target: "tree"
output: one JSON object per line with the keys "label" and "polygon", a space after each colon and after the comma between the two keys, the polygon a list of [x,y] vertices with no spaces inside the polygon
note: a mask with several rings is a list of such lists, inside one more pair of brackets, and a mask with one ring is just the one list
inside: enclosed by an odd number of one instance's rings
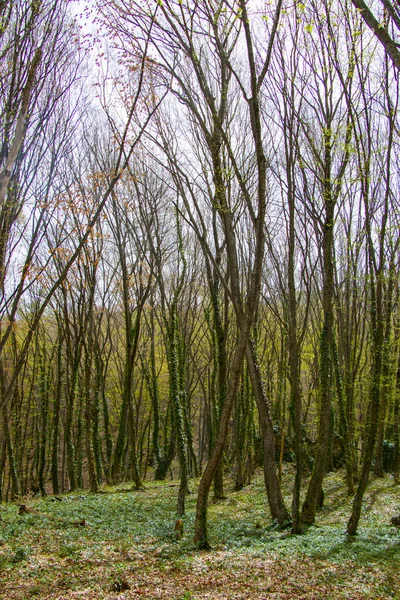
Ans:
{"label": "tree", "polygon": [[[177,86],[176,94],[181,103],[189,110],[199,127],[199,133],[206,146],[212,171],[212,202],[219,216],[225,239],[229,279],[229,288],[240,332],[234,357],[231,364],[231,377],[221,414],[219,431],[210,460],[204,472],[199,489],[196,524],[196,542],[207,547],[206,522],[206,509],[209,490],[223,452],[230,415],[239,382],[242,361],[245,353],[264,431],[266,486],[273,516],[283,523],[287,517],[275,470],[273,447],[273,428],[257,362],[256,351],[250,341],[250,334],[258,303],[263,261],[265,208],[266,204],[266,162],[262,139],[262,126],[259,109],[259,93],[268,68],[270,53],[280,11],[280,3],[276,11],[270,43],[265,62],[259,73],[255,63],[252,33],[247,22],[246,3],[241,3],[239,12],[235,14],[230,7],[216,6],[210,3],[201,8],[198,3],[179,4],[173,2],[160,5],[160,18],[151,22],[153,43],[162,60],[161,64],[169,76],[173,76]],[[258,183],[257,208],[251,206],[250,191],[246,185],[246,177],[241,173],[229,140],[227,102],[232,80],[240,77],[230,60],[241,29],[247,46],[251,93],[247,93],[248,84],[237,79],[252,130]],[[225,182],[221,151],[225,147],[240,190],[243,195],[254,234],[254,260],[250,272],[246,300],[242,302],[234,213],[225,192]],[[216,57],[215,69],[218,77],[210,79],[211,64],[207,55],[202,59],[204,49],[196,48],[203,38],[198,36],[191,15],[196,15],[196,27],[205,32],[215,47]],[[119,14],[125,23],[131,23],[148,34],[144,11],[135,5],[137,13],[120,3]],[[190,76],[185,64],[180,71],[176,67],[180,51],[192,67],[194,78]],[[172,45],[162,45],[161,40],[170,40]],[[216,89],[214,81],[220,82]],[[191,212],[187,203],[184,207]],[[191,221],[198,231],[197,224]]]}
{"label": "tree", "polygon": [[400,12],[398,4],[396,0],[379,0],[378,6],[384,14],[377,17],[373,7],[368,5],[364,0],[352,0],[354,6],[360,13],[363,19],[367,25],[372,31],[384,48],[386,53],[390,58],[395,68],[400,70],[400,58],[399,45],[396,40],[400,30]]}
{"label": "tree", "polygon": [[[391,169],[393,153],[394,116],[389,81],[391,76],[388,66],[388,60],[385,56],[384,94],[389,109],[383,117],[384,123],[380,122],[379,132],[386,126],[388,141],[382,152],[380,147],[376,148],[375,143],[380,138],[373,133],[373,123],[368,109],[365,122],[357,121],[356,138],[360,167],[362,194],[365,216],[366,248],[366,257],[368,273],[369,309],[371,358],[366,430],[366,435],[360,479],[354,499],[350,518],[348,524],[347,531],[351,536],[356,533],[361,513],[363,497],[368,484],[380,421],[383,417],[386,408],[383,404],[387,396],[386,380],[389,369],[388,362],[389,358],[386,345],[390,343],[392,320],[393,264],[400,242],[399,236],[392,237],[392,218],[396,219],[395,212],[391,210],[393,196],[391,181]],[[362,99],[366,108],[369,96],[372,89],[363,89]],[[375,168],[380,173],[381,177],[371,177]],[[388,284],[385,286],[385,276],[387,272]],[[398,231],[397,222],[394,229]],[[379,203],[374,202],[379,197]]]}

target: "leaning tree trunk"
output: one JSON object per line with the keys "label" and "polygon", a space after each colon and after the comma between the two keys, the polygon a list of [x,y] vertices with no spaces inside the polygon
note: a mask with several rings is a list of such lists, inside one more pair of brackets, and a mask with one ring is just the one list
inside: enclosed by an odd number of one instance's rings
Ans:
{"label": "leaning tree trunk", "polygon": [[230,417],[232,408],[238,387],[247,343],[250,332],[250,324],[241,330],[235,349],[234,355],[230,365],[230,374],[227,392],[224,404],[222,408],[218,433],[216,437],[214,447],[211,454],[204,471],[199,485],[198,492],[195,526],[195,542],[200,549],[207,549],[210,547],[208,539],[207,514],[208,495],[219,463],[221,459],[223,452],[230,422]]}
{"label": "leaning tree trunk", "polygon": [[285,505],[276,468],[275,459],[275,438],[271,413],[270,403],[266,396],[261,374],[258,363],[256,349],[253,341],[249,340],[246,346],[246,358],[260,419],[263,443],[263,456],[264,480],[270,509],[272,518],[282,525],[290,521],[290,516]]}
{"label": "leaning tree trunk", "polygon": [[[260,296],[262,271],[264,266],[267,162],[264,152],[262,126],[259,99],[260,87],[268,70],[274,36],[279,22],[281,5],[278,1],[266,58],[261,75],[257,73],[256,62],[250,23],[247,11],[247,2],[240,0],[239,4],[246,45],[246,49],[250,75],[251,98],[247,99],[257,168],[257,216],[250,210],[254,231],[254,257],[245,304],[242,299],[234,222],[234,212],[227,201],[224,177],[224,165],[221,159],[223,123],[219,117],[225,116],[228,86],[231,73],[227,68],[225,51],[221,52],[221,66],[226,78],[224,92],[218,114],[213,99],[208,98],[209,104],[212,108],[215,127],[210,140],[210,146],[215,190],[214,205],[218,210],[224,229],[228,266],[230,289],[237,318],[239,334],[230,369],[230,376],[225,401],[222,409],[219,429],[214,449],[199,485],[195,527],[195,542],[201,547],[208,547],[207,524],[207,501],[212,480],[222,456],[232,408],[237,391],[243,361],[246,353],[251,379],[261,419],[268,433],[269,407],[264,394],[255,354],[251,346],[250,338]],[[276,476],[275,468],[273,452],[267,459],[266,468]],[[280,499],[276,493],[273,497],[273,504]],[[272,488],[275,493],[275,480],[272,475]],[[243,179],[239,176],[239,185],[244,186]],[[242,191],[248,194],[249,190],[242,187]],[[264,437],[265,441],[270,444],[272,440]],[[222,46],[219,39],[219,51]]]}
{"label": "leaning tree trunk", "polygon": [[363,497],[367,487],[373,458],[375,443],[378,427],[378,421],[375,415],[379,414],[380,394],[380,390],[382,363],[382,347],[383,339],[382,328],[378,326],[373,333],[374,338],[373,351],[373,359],[371,371],[371,382],[367,426],[367,439],[365,445],[363,461],[360,479],[354,499],[351,516],[348,525],[347,532],[350,536],[356,534],[361,513]]}

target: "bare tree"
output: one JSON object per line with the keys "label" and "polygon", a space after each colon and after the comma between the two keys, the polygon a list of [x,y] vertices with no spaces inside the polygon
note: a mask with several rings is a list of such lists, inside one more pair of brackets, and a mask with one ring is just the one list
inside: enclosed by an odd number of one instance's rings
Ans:
{"label": "bare tree", "polygon": [[384,48],[386,53],[390,58],[395,68],[400,70],[400,55],[398,38],[400,31],[400,9],[397,0],[380,0],[377,4],[381,14],[376,15],[376,7],[371,3],[367,4],[364,0],[352,0],[353,5],[360,13],[363,19],[367,25],[372,31]]}

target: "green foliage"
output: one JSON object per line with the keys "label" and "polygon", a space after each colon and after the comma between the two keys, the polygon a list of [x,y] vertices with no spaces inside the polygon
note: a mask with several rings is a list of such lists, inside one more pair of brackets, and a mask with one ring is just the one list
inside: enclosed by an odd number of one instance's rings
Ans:
{"label": "green foliage", "polygon": [[[261,600],[267,592],[289,595],[289,588],[293,598],[305,598],[317,586],[321,598],[395,598],[400,584],[400,530],[390,525],[390,517],[398,512],[398,491],[389,478],[373,480],[367,494],[359,535],[348,539],[345,531],[352,500],[347,497],[342,472],[328,475],[325,488],[326,506],[318,515],[318,526],[309,527],[303,535],[294,535],[270,522],[262,477],[258,476],[252,484],[238,492],[229,492],[226,500],[209,506],[212,552],[195,551],[193,542],[195,494],[188,496],[182,541],[174,537],[176,487],[160,482],[147,483],[144,491],[128,491],[121,486],[104,488],[97,494],[69,494],[54,504],[49,497],[30,501],[41,514],[19,515],[16,505],[5,505],[1,525],[0,562],[5,587],[4,598],[48,597],[50,589],[60,589],[60,597],[72,590],[89,598],[109,598],[115,581],[124,581],[141,597],[187,599],[205,598],[204,589],[208,589],[208,598],[218,597],[206,581],[218,580],[218,593],[230,598],[249,597]],[[290,496],[292,473],[289,469],[282,477],[287,500]],[[73,522],[85,518],[87,527],[75,527]],[[328,595],[333,585],[336,596]],[[21,584],[21,594],[15,593]]]}
{"label": "green foliage", "polygon": [[11,557],[11,562],[14,563],[19,563],[23,561],[27,560],[29,553],[27,549],[25,548],[19,547],[15,549],[15,550]]}

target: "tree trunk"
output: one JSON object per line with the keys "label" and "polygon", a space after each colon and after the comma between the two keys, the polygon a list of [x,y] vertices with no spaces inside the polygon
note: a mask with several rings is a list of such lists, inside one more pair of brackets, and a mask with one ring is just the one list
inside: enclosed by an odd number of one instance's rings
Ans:
{"label": "tree trunk", "polygon": [[40,492],[43,497],[47,496],[45,486],[44,475],[46,463],[46,445],[48,433],[48,410],[49,398],[47,386],[46,359],[46,352],[45,343],[43,343],[42,353],[39,352],[39,375],[40,379],[39,388],[40,415],[41,429],[39,446],[38,477],[38,483]]}
{"label": "tree trunk", "polygon": [[341,430],[343,439],[344,450],[345,456],[346,474],[347,492],[348,496],[354,495],[354,486],[353,465],[354,461],[353,456],[350,438],[347,418],[344,404],[342,378],[341,379],[340,368],[337,349],[335,340],[333,336],[332,341],[332,351],[336,384],[336,391],[338,399],[339,410]]}
{"label": "tree trunk", "polygon": [[92,373],[93,367],[93,326],[94,328],[93,317],[94,283],[93,281],[89,301],[89,312],[87,322],[87,329],[88,327],[85,349],[84,376],[84,398],[85,406],[84,410],[85,422],[85,445],[90,492],[97,492],[98,486],[96,473],[94,452],[93,445],[93,431],[92,426],[93,418],[93,377]]}
{"label": "tree trunk", "polygon": [[52,443],[51,466],[52,488],[54,496],[60,494],[59,478],[59,440],[60,420],[61,398],[64,374],[63,367],[62,353],[63,335],[59,332],[58,346],[57,351],[57,380],[54,400],[53,417],[53,438]]}
{"label": "tree trunk", "polygon": [[264,478],[267,495],[272,518],[282,525],[290,521],[290,516],[285,505],[277,473],[275,461],[275,438],[271,414],[270,404],[266,396],[258,363],[256,351],[253,341],[250,340],[246,346],[246,358],[260,419],[263,440],[264,460]]}
{"label": "tree trunk", "polygon": [[76,341],[79,347],[75,349],[75,354],[72,366],[72,371],[71,375],[69,392],[67,400],[65,433],[66,455],[67,468],[69,480],[69,485],[70,491],[75,491],[77,487],[76,465],[75,448],[73,438],[73,424],[75,408],[75,402],[78,383],[78,375],[81,352],[81,345],[80,341]]}
{"label": "tree trunk", "polygon": [[12,484],[11,500],[14,500],[20,493],[19,481],[16,462],[13,443],[12,441],[7,410],[6,404],[4,404],[2,409],[3,417],[3,432],[8,452],[9,468]]}
{"label": "tree trunk", "polygon": [[183,243],[178,211],[176,209],[176,217],[179,255],[182,260],[182,269],[179,275],[171,305],[168,325],[169,359],[170,392],[173,414],[173,420],[177,442],[177,451],[180,469],[180,486],[178,494],[177,507],[177,515],[181,516],[185,514],[185,498],[188,491],[188,474],[187,441],[185,430],[184,408],[185,394],[182,384],[181,377],[179,343],[178,318],[178,303],[183,286],[186,270],[186,262],[183,249]]}
{"label": "tree trunk", "polygon": [[226,438],[229,426],[231,411],[237,391],[248,338],[250,331],[249,326],[240,332],[232,361],[230,367],[230,374],[225,402],[222,409],[219,429],[215,441],[215,443],[199,484],[196,510],[195,531],[194,541],[200,549],[206,549],[210,548],[208,539],[207,520],[207,514],[208,496],[218,465],[223,453]]}
{"label": "tree trunk", "polygon": [[315,514],[322,495],[322,483],[326,470],[329,448],[331,421],[331,387],[332,367],[333,309],[334,282],[333,275],[333,250],[334,208],[335,204],[331,199],[331,194],[329,141],[326,141],[325,167],[326,171],[325,184],[325,218],[323,244],[323,264],[324,270],[323,293],[323,300],[324,322],[320,337],[319,383],[320,397],[319,423],[317,449],[313,472],[309,484],[305,500],[303,504],[301,517],[302,523],[311,524],[315,521]]}
{"label": "tree trunk", "polygon": [[377,477],[384,477],[383,458],[383,450],[387,410],[391,393],[391,383],[390,378],[393,352],[392,341],[392,325],[393,301],[395,277],[394,255],[389,263],[389,270],[388,283],[385,302],[385,316],[384,335],[382,351],[382,372],[380,406],[380,411],[378,417],[377,444],[376,446],[374,472]]}
{"label": "tree trunk", "polygon": [[[334,250],[334,232],[336,199],[339,193],[341,176],[335,190],[332,178],[332,116],[331,107],[325,117],[325,127],[323,131],[324,153],[322,161],[322,187],[321,191],[324,210],[324,217],[321,255],[322,253],[323,285],[322,294],[323,324],[320,336],[319,369],[319,397],[320,401],[319,414],[318,445],[313,471],[302,510],[301,519],[303,523],[310,524],[314,522],[317,507],[323,495],[322,484],[326,470],[328,458],[331,427],[332,396],[332,350],[333,328],[334,272],[333,254]],[[343,172],[348,160],[348,152],[344,158],[342,165]],[[349,127],[347,135],[352,131]]]}
{"label": "tree trunk", "polygon": [[359,521],[361,514],[362,502],[368,483],[372,462],[378,425],[378,421],[375,416],[379,413],[380,386],[382,359],[381,349],[382,342],[382,334],[375,330],[375,339],[371,377],[371,382],[370,401],[368,409],[367,434],[367,439],[365,445],[363,462],[360,479],[354,499],[351,516],[348,523],[347,532],[350,535],[355,535],[357,531]]}
{"label": "tree trunk", "polygon": [[394,405],[394,449],[394,481],[396,485],[400,485],[400,354],[399,352],[396,380],[395,396]]}

